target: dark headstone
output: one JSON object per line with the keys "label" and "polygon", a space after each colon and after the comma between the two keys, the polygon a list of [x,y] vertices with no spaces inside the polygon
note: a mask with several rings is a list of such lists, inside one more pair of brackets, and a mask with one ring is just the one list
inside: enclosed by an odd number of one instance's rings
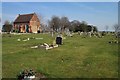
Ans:
{"label": "dark headstone", "polygon": [[109,41],[109,43],[112,43],[112,41]]}
{"label": "dark headstone", "polygon": [[102,33],[102,36],[105,36],[106,34],[106,32],[104,30]]}
{"label": "dark headstone", "polygon": [[40,30],[38,30],[37,33],[40,33]]}
{"label": "dark headstone", "polygon": [[62,43],[62,38],[61,37],[57,37],[56,40],[56,44],[61,45]]}

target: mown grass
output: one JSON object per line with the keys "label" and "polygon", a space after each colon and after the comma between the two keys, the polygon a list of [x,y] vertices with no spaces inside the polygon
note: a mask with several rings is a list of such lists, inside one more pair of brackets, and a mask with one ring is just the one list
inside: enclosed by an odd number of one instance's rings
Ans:
{"label": "mown grass", "polygon": [[[62,45],[57,48],[56,48],[49,50],[45,50],[40,48],[38,49],[32,49],[29,47],[36,45],[41,44],[45,42],[48,43],[52,43],[55,38],[56,37],[52,38],[50,34],[30,34],[18,35],[14,35],[6,34],[8,35],[3,35],[2,40],[2,68],[3,72],[2,74],[3,78],[15,78],[16,76],[21,70],[26,69],[34,69],[38,72],[45,74],[48,78],[114,78],[118,77],[118,44],[110,44],[107,42],[115,38],[114,37],[109,35],[102,38],[97,38],[95,37],[89,38],[90,37],[84,38],[76,34],[72,37],[65,37],[67,38],[63,40],[63,45]],[[21,41],[19,42],[18,43],[17,39],[20,38],[22,39],[30,37],[41,37],[44,39],[42,40],[30,40],[26,42]]]}

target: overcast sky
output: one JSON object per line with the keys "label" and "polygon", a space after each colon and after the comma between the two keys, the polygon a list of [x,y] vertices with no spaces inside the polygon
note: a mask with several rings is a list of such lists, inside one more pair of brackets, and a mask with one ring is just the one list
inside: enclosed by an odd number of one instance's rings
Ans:
{"label": "overcast sky", "polygon": [[97,26],[99,30],[105,30],[105,26],[107,25],[109,26],[109,30],[113,30],[112,26],[117,23],[118,23],[118,3],[116,2],[3,2],[2,5],[2,24],[6,20],[14,21],[18,14],[24,14],[36,12],[38,14],[42,15],[44,19],[44,21],[46,21],[52,17],[53,15],[60,16],[67,16],[71,21],[74,20],[85,21],[89,24],[92,24]]}

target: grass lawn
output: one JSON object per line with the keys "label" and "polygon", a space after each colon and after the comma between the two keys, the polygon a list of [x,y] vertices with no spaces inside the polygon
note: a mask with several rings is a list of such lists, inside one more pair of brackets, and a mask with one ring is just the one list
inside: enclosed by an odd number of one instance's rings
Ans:
{"label": "grass lawn", "polygon": [[[63,45],[62,45],[57,48],[56,48],[49,50],[45,50],[40,48],[38,49],[32,49],[29,47],[36,45],[41,44],[45,42],[48,43],[53,43],[51,42],[55,39],[50,37],[52,36],[49,34],[30,34],[18,35],[14,35],[6,34],[8,35],[3,34],[2,41],[2,68],[3,72],[2,75],[3,78],[15,78],[16,76],[21,70],[26,69],[34,69],[38,72],[42,73],[49,78],[117,78],[118,76],[118,44],[110,44],[107,42],[113,39],[115,39],[111,36],[106,36],[102,38],[98,38],[94,37],[90,38],[89,37],[85,38],[83,38],[79,35],[76,34],[72,37],[65,37],[67,38],[63,40]],[[41,37],[44,39],[38,40],[30,40],[26,42],[22,41],[17,41],[18,38],[28,38],[33,37],[38,38],[36,37]]]}

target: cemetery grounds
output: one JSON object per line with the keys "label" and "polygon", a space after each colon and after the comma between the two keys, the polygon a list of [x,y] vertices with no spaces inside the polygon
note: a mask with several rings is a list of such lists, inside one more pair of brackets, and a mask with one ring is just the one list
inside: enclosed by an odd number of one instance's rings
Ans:
{"label": "cemetery grounds", "polygon": [[[2,77],[5,78],[16,78],[16,76],[21,70],[28,69],[33,69],[37,71],[38,72],[43,73],[46,77],[51,78],[117,78],[118,76],[118,44],[112,43],[114,44],[112,44],[108,42],[114,39],[115,39],[112,35],[108,35],[103,37],[103,38],[90,37],[84,38],[81,36],[77,34],[74,34],[73,37],[66,36],[65,35],[66,39],[63,39],[63,45],[61,45],[58,47],[50,50],[46,50],[41,48],[36,49],[32,49],[29,47],[45,43],[51,44],[55,39],[55,35],[54,37],[51,37],[51,34],[29,34],[19,35],[7,34],[3,34],[2,37]],[[17,41],[17,39],[21,39],[30,38],[32,37],[39,38],[44,38],[42,39],[37,39],[39,40],[31,39],[28,41]]]}

